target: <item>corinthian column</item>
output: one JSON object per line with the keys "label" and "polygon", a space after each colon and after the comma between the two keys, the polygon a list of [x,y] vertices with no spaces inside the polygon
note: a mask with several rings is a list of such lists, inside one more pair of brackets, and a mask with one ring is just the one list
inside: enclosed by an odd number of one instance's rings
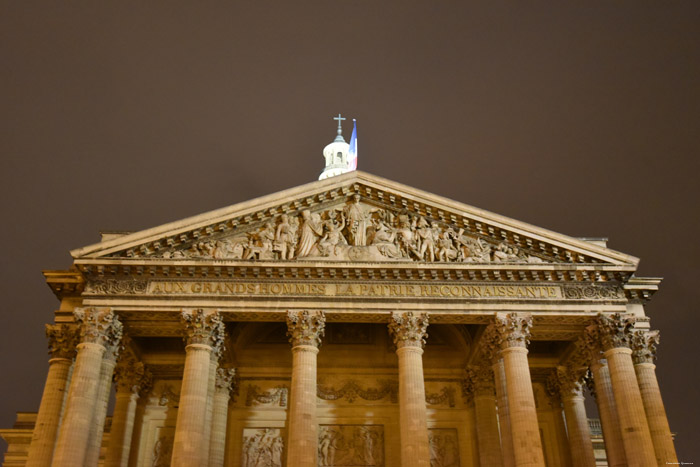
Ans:
{"label": "corinthian column", "polygon": [[602,428],[607,462],[610,467],[626,467],[627,463],[622,438],[617,410],[611,383],[609,369],[601,351],[598,329],[595,324],[587,328],[584,334],[589,357],[592,380],[592,392],[596,400]]}
{"label": "corinthian column", "polygon": [[584,402],[582,380],[585,373],[583,369],[573,369],[559,366],[548,380],[548,391],[562,401],[564,411],[572,462],[573,467],[595,467],[596,464]]}
{"label": "corinthian column", "polygon": [[205,441],[205,422],[207,406],[209,379],[209,369],[212,350],[223,341],[224,333],[224,325],[218,312],[197,309],[193,310],[183,310],[181,317],[185,329],[186,339],[186,356],[176,426],[171,463],[172,467],[204,466],[209,446]]}
{"label": "corinthian column", "polygon": [[415,314],[411,312],[393,312],[389,326],[389,330],[394,342],[399,362],[399,387],[401,462],[402,467],[430,467],[429,443],[422,358],[423,348],[427,335],[428,317],[426,313]]}
{"label": "corinthian column", "polygon": [[107,345],[102,362],[100,374],[100,379],[97,392],[97,402],[93,416],[92,425],[85,457],[85,465],[97,465],[99,458],[101,449],[105,423],[116,362],[120,350],[118,341],[112,344]]}
{"label": "corinthian column", "polygon": [[293,359],[289,413],[289,429],[287,457],[287,465],[298,467],[317,467],[318,431],[316,410],[317,378],[317,355],[320,344],[325,331],[325,315],[320,311],[315,312],[303,311],[288,311],[287,316],[288,335],[292,348]]}
{"label": "corinthian column", "polygon": [[46,325],[46,334],[48,341],[50,358],[48,373],[28,454],[26,466],[37,467],[46,467],[51,465],[63,404],[67,390],[67,384],[73,359],[76,353],[76,345],[78,341],[77,327],[65,324],[59,325]]}
{"label": "corinthian column", "polygon": [[127,467],[129,463],[129,458],[132,442],[132,436],[134,428],[134,423],[139,394],[148,390],[152,380],[151,374],[142,362],[137,361],[131,353],[125,352],[115,368],[116,394],[116,399],[105,463],[105,467]]}
{"label": "corinthian column", "polygon": [[512,313],[507,315],[497,315],[495,323],[501,337],[501,354],[503,358],[506,378],[506,386],[514,452],[515,463],[516,467],[544,467],[544,461],[536,410],[527,356],[528,352],[527,348],[532,324],[532,316],[521,314]]}
{"label": "corinthian column", "polygon": [[658,465],[666,465],[679,463],[677,457],[669,425],[656,376],[654,361],[659,339],[659,331],[646,333],[638,330],[632,337],[632,343],[634,366],[643,402]]}
{"label": "corinthian column", "polygon": [[476,420],[476,428],[480,466],[502,466],[503,462],[501,443],[499,435],[494,378],[491,366],[474,366],[467,369],[468,377],[473,389]]}
{"label": "corinthian column", "polygon": [[224,465],[225,445],[226,439],[229,398],[235,370],[230,368],[218,368],[216,376],[216,386],[213,401],[213,409],[212,426],[209,451],[209,467],[220,467]]}
{"label": "corinthian column", "polygon": [[615,402],[618,412],[622,438],[625,449],[627,462],[630,467],[645,466],[651,467],[657,465],[653,446],[640,391],[631,356],[632,351],[629,347],[632,327],[634,322],[632,318],[627,318],[617,314],[610,316],[600,314],[598,318],[598,331],[605,357],[608,363]]}
{"label": "corinthian column", "polygon": [[[210,357],[209,372],[207,394],[207,400],[204,429],[203,441],[205,446],[210,446],[212,433],[212,421],[214,406],[214,399],[216,383],[217,373],[219,366],[219,361],[223,352],[223,340],[219,345],[215,345],[212,349]],[[209,458],[210,451],[208,448],[204,455],[203,461],[205,465],[210,465]]]}
{"label": "corinthian column", "polygon": [[98,403],[98,395],[103,356],[107,347],[114,347],[121,340],[122,325],[109,308],[87,308],[74,310],[74,317],[80,325],[81,342],[77,347],[77,355],[63,418],[52,465],[58,467],[72,467],[85,465],[89,437]]}

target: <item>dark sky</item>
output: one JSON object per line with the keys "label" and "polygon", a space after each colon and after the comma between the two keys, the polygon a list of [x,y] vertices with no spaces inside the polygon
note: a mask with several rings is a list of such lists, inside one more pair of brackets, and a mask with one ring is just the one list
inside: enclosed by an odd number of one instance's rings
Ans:
{"label": "dark sky", "polygon": [[642,258],[639,275],[665,277],[662,288],[647,308],[653,327],[662,330],[658,375],[681,461],[700,463],[700,372],[696,340],[699,317],[697,276],[700,236],[698,173],[700,161],[700,1],[480,2],[350,1],[254,2],[44,2],[0,0],[0,201],[2,208],[2,325],[0,332],[0,427],[11,427],[16,411],[37,411],[48,365],[44,329],[58,303],[43,280],[41,269],[66,269],[71,263],[68,250],[98,241],[98,230],[139,230],[316,180],[323,166],[321,150],[335,135],[334,113],[359,119],[359,169],[572,236],[608,236],[610,247]]}

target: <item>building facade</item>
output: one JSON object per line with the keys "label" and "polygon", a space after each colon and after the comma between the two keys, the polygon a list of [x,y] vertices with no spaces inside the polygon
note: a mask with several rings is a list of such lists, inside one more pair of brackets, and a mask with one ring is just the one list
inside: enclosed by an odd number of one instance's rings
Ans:
{"label": "building facade", "polygon": [[[639,259],[608,249],[602,240],[572,238],[361,172],[350,172],[141,232],[104,235],[100,243],[72,251],[73,265],[64,271],[45,271],[46,280],[62,304],[47,328],[50,358],[45,390],[37,414],[19,414],[17,427],[0,431],[9,444],[5,465],[50,466],[359,466],[414,467],[442,466],[595,466],[604,440],[605,457],[610,466],[655,466],[677,461],[652,361],[658,340],[643,309],[661,280],[634,276]],[[587,385],[594,393],[600,417],[593,446],[582,392]],[[113,383],[116,392],[112,418],[106,417]]]}

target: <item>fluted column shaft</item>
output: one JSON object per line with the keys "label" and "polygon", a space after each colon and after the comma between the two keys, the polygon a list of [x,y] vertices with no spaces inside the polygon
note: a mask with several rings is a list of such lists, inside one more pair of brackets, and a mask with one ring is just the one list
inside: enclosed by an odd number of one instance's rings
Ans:
{"label": "fluted column shaft", "polygon": [[610,467],[625,467],[627,464],[617,411],[607,362],[603,359],[596,359],[591,365],[590,369],[592,373],[597,405],[601,423],[605,445],[607,462]]}
{"label": "fluted column shaft", "polygon": [[121,324],[111,310],[101,308],[75,309],[74,314],[80,324],[81,342],[77,347],[77,355],[71,379],[71,383],[52,465],[56,467],[72,467],[85,465],[87,449],[95,411],[97,407],[103,356],[107,345],[116,345],[121,338]]}
{"label": "fluted column shaft", "polygon": [[124,467],[128,466],[129,455],[131,446],[131,441],[134,425],[135,415],[139,397],[138,393],[127,391],[117,391],[109,444],[105,461],[105,467]]}
{"label": "fluted column shaft", "polygon": [[[216,375],[217,373],[219,356],[217,352],[212,352],[209,368],[207,399],[203,440],[205,446],[209,447],[211,442],[213,409],[215,388],[216,384]],[[210,451],[207,447],[205,454],[204,461],[204,465],[209,465],[209,457]]]}
{"label": "fluted column shaft", "polygon": [[401,454],[401,466],[406,467],[430,467],[429,441],[427,425],[427,408],[426,404],[422,358],[423,351],[422,347],[425,341],[428,318],[427,314],[414,314],[410,312],[393,312],[389,328],[397,348],[396,352],[399,360],[399,411]]}
{"label": "fluted column shaft", "polygon": [[645,410],[658,465],[666,465],[679,462],[678,461],[667,417],[656,376],[655,367],[654,363],[641,363],[635,365],[635,369]]}
{"label": "fluted column shaft", "polygon": [[574,393],[570,394],[562,394],[562,402],[566,419],[566,423],[573,467],[595,467],[596,463],[593,448],[584,402],[584,396],[580,393]]}
{"label": "fluted column shaft", "polygon": [[503,461],[497,414],[493,370],[489,367],[470,367],[469,376],[473,385],[478,448],[480,464],[482,467],[503,465]]}
{"label": "fluted column shaft", "polygon": [[631,356],[631,349],[624,347],[615,347],[605,351],[604,355],[608,362],[614,397],[618,411],[622,437],[628,464],[631,467],[642,466],[646,467],[656,466],[655,455],[651,437],[637,380]]}
{"label": "fluted column shaft", "polygon": [[678,461],[668,421],[656,375],[654,361],[656,354],[656,349],[659,343],[659,331],[642,332],[638,331],[633,334],[631,343],[633,354],[634,366],[651,435],[656,458],[658,465],[663,466],[677,463]]}
{"label": "fluted column shaft", "polygon": [[98,464],[101,449],[105,423],[115,366],[116,366],[117,350],[108,348],[104,356],[101,367],[100,375],[100,379],[97,391],[97,402],[95,406],[85,458],[85,465],[91,466]]}
{"label": "fluted column shaft", "polygon": [[66,386],[72,363],[72,359],[60,358],[51,358],[49,362],[49,369],[33,433],[28,455],[27,466],[36,467],[50,466],[56,441],[64,397],[67,390]]}
{"label": "fluted column shaft", "polygon": [[500,429],[502,455],[504,467],[514,467],[515,463],[512,434],[509,412],[504,364],[502,358],[499,358],[493,366],[496,393],[498,408],[498,417]]}
{"label": "fluted column shaft", "polygon": [[209,371],[213,347],[223,339],[223,324],[217,312],[199,310],[185,310],[181,315],[187,334],[186,356],[175,433],[171,463],[172,467],[181,467],[202,466],[206,465],[205,460],[208,455],[209,446],[205,441],[205,424],[209,383]]}
{"label": "fluted column shaft", "polygon": [[316,346],[300,345],[292,347],[293,359],[293,366],[291,382],[291,403],[289,409],[290,428],[288,452],[288,465],[315,466],[317,462],[317,427],[316,404],[317,366],[317,355],[319,350]]}
{"label": "fluted column shaft", "polygon": [[232,369],[218,368],[216,378],[216,386],[213,401],[213,408],[212,427],[209,451],[209,467],[222,467],[224,463],[228,413],[228,406],[234,370]]}
{"label": "fluted column shaft", "polygon": [[108,447],[105,459],[105,467],[128,467],[137,408],[141,391],[147,391],[151,384],[151,375],[142,362],[137,361],[132,352],[125,353],[118,363],[115,371],[116,391],[116,401],[113,414]]}
{"label": "fluted column shaft", "polygon": [[317,387],[317,356],[322,337],[325,330],[325,318],[322,312],[310,312],[306,311],[296,312],[289,311],[287,315],[288,334],[292,347],[292,367],[291,390],[289,410],[289,428],[287,458],[287,465],[298,467],[316,467],[318,454],[318,427],[316,411]]}
{"label": "fluted column shaft", "polygon": [[532,320],[528,315],[509,314],[497,317],[496,324],[500,327],[503,338],[501,354],[503,359],[506,378],[506,387],[513,442],[515,463],[516,467],[544,467],[544,458],[539,429],[535,402],[527,356],[528,352],[527,348]]}
{"label": "fluted column shaft", "polygon": [[75,354],[78,335],[76,327],[65,325],[46,325],[46,333],[52,357],[49,361],[49,369],[28,453],[27,466],[34,467],[50,467],[56,442],[64,402],[68,389],[68,383]]}

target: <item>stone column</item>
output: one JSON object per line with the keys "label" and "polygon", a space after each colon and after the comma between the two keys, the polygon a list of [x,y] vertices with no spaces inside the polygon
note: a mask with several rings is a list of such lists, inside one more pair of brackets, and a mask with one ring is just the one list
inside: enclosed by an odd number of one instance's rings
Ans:
{"label": "stone column", "polygon": [[209,450],[209,467],[222,467],[224,463],[228,413],[228,406],[233,379],[236,370],[229,368],[217,368],[216,385],[213,401],[213,411],[212,426]]}
{"label": "stone column", "polygon": [[224,333],[224,325],[218,312],[199,309],[183,310],[181,316],[186,334],[186,356],[176,426],[171,463],[172,467],[182,467],[201,466],[205,465],[204,460],[208,453],[209,445],[205,443],[205,421],[206,417],[210,362],[213,349],[223,341]]}
{"label": "stone column", "polygon": [[516,467],[544,467],[544,459],[538,423],[535,403],[527,355],[532,318],[528,315],[512,313],[507,315],[497,314],[495,324],[501,337],[501,354],[503,358],[506,378],[506,387],[513,442],[515,463]]}
{"label": "stone column", "polygon": [[62,324],[60,325],[46,325],[46,335],[48,340],[50,357],[48,374],[31,441],[28,454],[27,466],[36,467],[46,467],[51,465],[55,445],[65,396],[68,389],[67,385],[78,341],[78,335],[76,326]]}
{"label": "stone column", "polygon": [[622,436],[627,462],[630,467],[651,467],[657,465],[650,432],[632,359],[630,345],[631,330],[634,322],[632,318],[628,318],[617,314],[611,316],[600,314],[598,318],[598,331],[605,357],[608,363],[614,397],[618,413]]}
{"label": "stone column", "polygon": [[515,467],[515,460],[513,447],[512,430],[510,421],[505,373],[504,363],[502,358],[498,358],[493,365],[494,378],[497,401],[499,426],[500,428],[502,454],[504,467]]}
{"label": "stone column", "polygon": [[304,467],[316,467],[318,454],[318,428],[316,411],[317,385],[317,356],[320,344],[325,331],[325,315],[320,311],[315,312],[303,311],[288,311],[287,316],[288,335],[292,346],[293,361],[289,410],[287,462],[287,466]]}
{"label": "stone column", "polygon": [[100,379],[97,391],[97,403],[95,407],[85,458],[85,465],[97,465],[100,455],[108,406],[116,363],[120,349],[118,343],[107,346],[102,362],[100,374]]}
{"label": "stone column", "polygon": [[654,361],[659,339],[659,331],[646,333],[638,330],[632,337],[632,342],[634,366],[643,402],[658,465],[666,465],[679,463],[677,457],[669,425],[656,376]]}
{"label": "stone column", "polygon": [[593,388],[593,393],[596,401],[601,422],[606,452],[606,459],[610,467],[626,467],[627,464],[617,411],[607,362],[601,355],[592,362],[590,366]]}
{"label": "stone column", "polygon": [[148,390],[151,384],[152,378],[150,373],[142,362],[137,361],[132,354],[126,351],[115,368],[116,394],[116,399],[105,463],[105,467],[127,467],[129,463],[135,416],[140,393]]}
{"label": "stone column", "polygon": [[427,313],[393,312],[389,326],[389,330],[397,349],[399,364],[399,392],[401,460],[402,467],[430,467],[429,443],[427,424],[427,416],[422,358],[423,348],[427,335],[428,317]]}
{"label": "stone column", "polygon": [[71,380],[70,388],[52,465],[56,467],[72,467],[86,465],[85,460],[94,414],[98,404],[98,394],[103,356],[107,347],[113,346],[121,339],[122,325],[110,308],[86,308],[74,310],[74,317],[80,325],[80,334],[81,342],[77,347],[77,356]]}
{"label": "stone column", "polygon": [[584,403],[583,388],[582,380],[585,373],[585,369],[573,369],[560,366],[555,370],[547,382],[548,389],[555,398],[561,400],[565,416],[569,445],[573,467],[595,467],[596,465],[590,431]]}
{"label": "stone column", "polygon": [[[212,348],[210,359],[208,378],[207,399],[206,412],[205,416],[203,441],[205,446],[210,446],[212,433],[212,423],[215,388],[216,386],[217,371],[219,367],[219,361],[223,351],[223,341],[221,344]],[[209,449],[207,449],[203,458],[204,465],[209,465]]]}
{"label": "stone column", "polygon": [[468,368],[467,373],[473,389],[478,447],[480,464],[482,467],[503,465],[503,461],[497,415],[494,376],[491,366],[475,366]]}

